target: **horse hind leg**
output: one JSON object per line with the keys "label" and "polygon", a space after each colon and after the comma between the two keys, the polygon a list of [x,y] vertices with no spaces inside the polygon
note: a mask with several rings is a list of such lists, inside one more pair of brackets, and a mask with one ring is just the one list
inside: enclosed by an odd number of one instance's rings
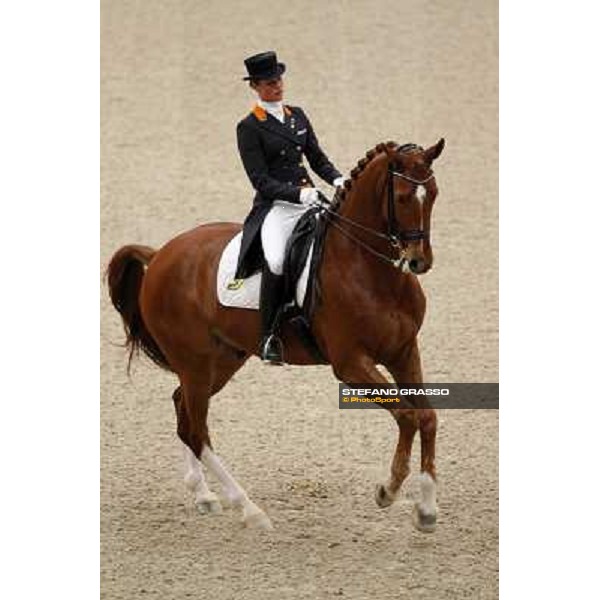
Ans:
{"label": "horse hind leg", "polygon": [[[203,465],[196,457],[188,444],[189,432],[189,423],[186,411],[182,403],[183,389],[179,386],[173,394],[178,423],[178,432],[183,444],[183,454],[185,474],[184,482],[186,486],[194,495],[194,504],[201,515],[222,513],[222,505],[216,494],[209,489],[205,476]],[[226,356],[222,356],[217,362],[216,377],[211,383],[211,396],[215,394],[230,380],[232,376],[246,361],[248,357],[240,357],[239,352],[229,351]]]}
{"label": "horse hind leg", "polygon": [[183,443],[183,454],[185,474],[184,475],[184,483],[187,489],[194,494],[194,504],[200,515],[218,514],[222,512],[222,506],[220,501],[216,494],[210,490],[206,481],[202,467],[188,444],[187,440],[189,437],[189,426],[186,411],[182,404],[182,388],[178,387],[173,394],[178,423],[178,434]]}
{"label": "horse hind leg", "polygon": [[233,360],[230,356],[227,360],[223,357],[218,358],[206,356],[204,360],[198,363],[192,373],[182,377],[183,392],[182,397],[187,419],[187,431],[182,431],[186,437],[185,441],[195,456],[218,480],[222,486],[225,495],[233,507],[241,509],[243,522],[247,527],[263,529],[272,529],[271,522],[267,515],[250,499],[245,491],[231,474],[219,456],[212,450],[207,423],[207,416],[210,397],[219,390],[239,367],[245,362],[245,358]]}
{"label": "horse hind leg", "polygon": [[230,473],[220,457],[206,444],[202,450],[201,459],[202,463],[206,465],[207,469],[219,480],[222,485],[225,494],[232,506],[242,509],[242,521],[246,527],[260,529],[272,529],[272,525],[268,516],[253,502],[249,498],[246,492]]}
{"label": "horse hind leg", "polygon": [[216,494],[210,490],[206,481],[202,467],[189,447],[184,444],[183,448],[186,471],[184,478],[184,482],[186,486],[194,495],[194,503],[198,511],[201,515],[218,514],[222,512],[222,506],[220,501]]}

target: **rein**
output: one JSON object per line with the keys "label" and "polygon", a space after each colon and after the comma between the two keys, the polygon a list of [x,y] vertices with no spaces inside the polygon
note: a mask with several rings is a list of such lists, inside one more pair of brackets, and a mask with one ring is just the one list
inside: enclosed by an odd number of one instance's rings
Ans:
{"label": "rein", "polygon": [[[328,222],[347,237],[372,254],[395,268],[402,268],[406,260],[405,256],[406,250],[402,243],[429,239],[429,232],[422,229],[398,230],[398,226],[395,211],[395,202],[393,186],[394,177],[398,177],[408,181],[418,186],[423,185],[435,177],[433,173],[423,180],[419,180],[394,170],[388,164],[387,177],[388,230],[384,233],[365,226],[340,214],[326,206],[320,206],[328,217]],[[379,238],[387,240],[398,254],[398,258],[393,258],[376,250],[360,239],[354,236],[339,224],[335,222],[334,218]],[[331,204],[324,195],[319,194],[321,199]]]}

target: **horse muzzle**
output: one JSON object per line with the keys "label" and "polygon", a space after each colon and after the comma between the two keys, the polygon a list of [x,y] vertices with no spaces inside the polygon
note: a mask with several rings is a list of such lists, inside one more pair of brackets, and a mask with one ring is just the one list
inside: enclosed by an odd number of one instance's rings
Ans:
{"label": "horse muzzle", "polygon": [[414,257],[407,260],[408,270],[414,274],[419,275],[423,274],[430,270],[431,266],[424,258],[418,257]]}

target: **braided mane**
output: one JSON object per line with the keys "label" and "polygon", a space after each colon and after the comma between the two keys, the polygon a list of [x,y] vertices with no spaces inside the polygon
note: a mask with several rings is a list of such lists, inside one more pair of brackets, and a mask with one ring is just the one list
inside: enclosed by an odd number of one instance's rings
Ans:
{"label": "braided mane", "polygon": [[387,142],[378,144],[373,148],[367,151],[364,158],[360,159],[355,167],[350,171],[350,179],[347,179],[344,183],[344,188],[336,196],[336,206],[342,203],[346,197],[348,193],[353,187],[355,181],[373,159],[380,154],[385,151],[386,148],[390,149],[394,149],[398,148],[398,144],[392,140]]}

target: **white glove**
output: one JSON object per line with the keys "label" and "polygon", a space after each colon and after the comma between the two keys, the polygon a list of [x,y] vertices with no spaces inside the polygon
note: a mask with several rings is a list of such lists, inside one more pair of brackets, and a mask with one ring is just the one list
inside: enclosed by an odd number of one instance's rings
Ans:
{"label": "white glove", "polygon": [[344,183],[346,180],[346,178],[342,176],[340,176],[333,181],[333,186],[338,187],[343,187]]}
{"label": "white glove", "polygon": [[301,203],[307,206],[318,203],[319,201],[318,192],[316,188],[312,188],[306,187],[308,188],[302,188],[300,192],[300,199]]}

